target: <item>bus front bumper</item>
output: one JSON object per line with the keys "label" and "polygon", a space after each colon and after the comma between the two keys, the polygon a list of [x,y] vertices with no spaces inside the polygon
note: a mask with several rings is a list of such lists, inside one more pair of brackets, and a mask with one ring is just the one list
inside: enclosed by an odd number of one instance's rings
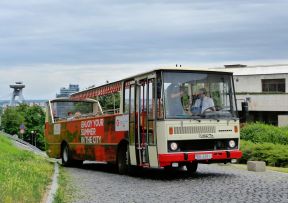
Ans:
{"label": "bus front bumper", "polygon": [[212,163],[226,163],[231,161],[231,159],[238,159],[242,157],[242,152],[239,150],[226,150],[221,151],[217,151],[197,152],[184,152],[164,154],[159,154],[158,157],[160,167],[171,166],[173,162],[174,163],[180,163],[191,162]]}

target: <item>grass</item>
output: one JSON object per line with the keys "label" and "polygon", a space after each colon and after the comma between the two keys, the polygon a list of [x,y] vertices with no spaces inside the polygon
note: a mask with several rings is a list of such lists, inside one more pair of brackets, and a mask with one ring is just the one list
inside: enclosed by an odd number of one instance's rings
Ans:
{"label": "grass", "polygon": [[61,203],[72,202],[70,201],[74,198],[73,197],[75,190],[72,186],[71,182],[68,180],[72,180],[71,179],[66,171],[61,167],[60,168],[58,179],[58,189],[55,197],[53,203]]}
{"label": "grass", "polygon": [[[268,170],[280,172],[284,173],[288,173],[288,168],[277,167],[267,166],[266,167],[267,171]],[[247,170],[247,165],[245,164],[231,164],[231,166],[242,169]]]}
{"label": "grass", "polygon": [[38,156],[31,152],[24,150],[22,150],[13,145],[9,139],[0,134],[0,198],[0,202],[8,203],[21,202],[41,202],[43,196],[46,191],[46,187],[50,184],[53,171],[53,165],[45,160],[45,158]]}
{"label": "grass", "polygon": [[288,168],[274,167],[270,166],[266,166],[267,169],[270,170],[276,171],[279,172],[288,173]]}

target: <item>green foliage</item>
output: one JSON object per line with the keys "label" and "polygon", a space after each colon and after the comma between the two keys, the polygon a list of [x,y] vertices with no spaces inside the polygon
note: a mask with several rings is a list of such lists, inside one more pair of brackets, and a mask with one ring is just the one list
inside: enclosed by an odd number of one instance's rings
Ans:
{"label": "green foliage", "polygon": [[5,110],[3,115],[2,116],[2,126],[4,130],[8,133],[13,135],[14,134],[18,134],[19,132],[19,126],[23,123],[25,119],[23,114],[18,112],[18,109],[9,107]]}
{"label": "green foliage", "polygon": [[260,123],[249,123],[244,126],[241,130],[241,151],[243,152],[243,156],[239,162],[245,163],[249,160],[254,160],[265,161],[267,165],[273,166],[288,167],[288,128],[286,127],[282,128],[271,125]]}
{"label": "green foliage", "polygon": [[0,189],[0,202],[30,202],[41,202],[47,186],[51,180],[51,178],[53,171],[53,165],[48,162],[41,157],[37,156],[31,152],[23,150],[20,150],[11,144],[10,140],[0,134]]}
{"label": "green foliage", "polygon": [[240,149],[243,153],[243,155],[241,159],[240,158],[240,163],[245,163],[250,160],[259,161],[265,161],[267,165],[272,166],[284,167],[288,167],[288,149],[287,145],[276,144],[270,143],[254,143],[250,141],[246,141],[242,140]]}
{"label": "green foliage", "polygon": [[36,143],[37,147],[43,150],[45,146],[44,141],[44,131],[45,117],[45,113],[41,107],[39,106],[31,106],[26,109],[25,120],[26,132],[24,135],[24,136],[26,139],[30,137],[31,135],[31,131],[37,132],[36,133]]}
{"label": "green foliage", "polygon": [[81,112],[83,114],[92,112],[93,106],[92,102],[91,104],[88,104],[84,102],[77,102],[73,108],[72,113],[75,114],[77,112]]}
{"label": "green foliage", "polygon": [[112,94],[101,96],[100,96],[98,100],[101,106],[104,111],[107,110],[113,110],[114,108],[114,100],[115,102],[115,109],[121,108],[120,107],[120,93],[114,93],[116,94]]}
{"label": "green foliage", "polygon": [[39,106],[29,106],[25,104],[22,104],[16,107],[9,107],[5,110],[3,115],[2,118],[2,126],[5,132],[6,132],[13,135],[14,134],[19,134],[19,128],[21,124],[25,124],[25,132],[23,136],[23,139],[32,143],[31,138],[31,132],[34,131],[36,135],[36,146],[41,149],[44,149],[45,144],[44,143],[44,129],[45,117],[45,113],[41,107]]}
{"label": "green foliage", "polygon": [[213,98],[214,104],[216,107],[221,107],[222,109],[222,103],[223,105],[224,101],[221,102],[220,92],[218,89],[217,91],[213,91],[212,94],[211,98]]}
{"label": "green foliage", "polygon": [[244,126],[241,130],[241,139],[250,141],[254,143],[268,143],[281,144],[288,145],[288,128],[282,128],[271,125],[260,123],[249,123]]}

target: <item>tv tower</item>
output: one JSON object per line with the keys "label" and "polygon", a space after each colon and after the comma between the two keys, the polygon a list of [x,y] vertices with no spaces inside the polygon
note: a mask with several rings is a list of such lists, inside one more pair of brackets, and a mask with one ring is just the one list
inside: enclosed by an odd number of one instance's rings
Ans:
{"label": "tv tower", "polygon": [[14,106],[16,105],[16,101],[15,99],[18,95],[18,103],[23,103],[25,102],[22,91],[25,86],[23,83],[24,82],[15,82],[15,84],[11,85],[10,84],[10,88],[14,89],[12,95],[10,102],[10,106]]}

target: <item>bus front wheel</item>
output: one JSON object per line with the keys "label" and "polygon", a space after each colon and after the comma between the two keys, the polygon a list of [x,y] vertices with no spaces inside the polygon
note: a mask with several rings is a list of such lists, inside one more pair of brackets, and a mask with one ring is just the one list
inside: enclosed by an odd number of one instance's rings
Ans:
{"label": "bus front wheel", "polygon": [[196,172],[198,167],[198,163],[197,162],[195,163],[191,162],[193,163],[188,163],[187,162],[186,167],[189,173],[195,173]]}

